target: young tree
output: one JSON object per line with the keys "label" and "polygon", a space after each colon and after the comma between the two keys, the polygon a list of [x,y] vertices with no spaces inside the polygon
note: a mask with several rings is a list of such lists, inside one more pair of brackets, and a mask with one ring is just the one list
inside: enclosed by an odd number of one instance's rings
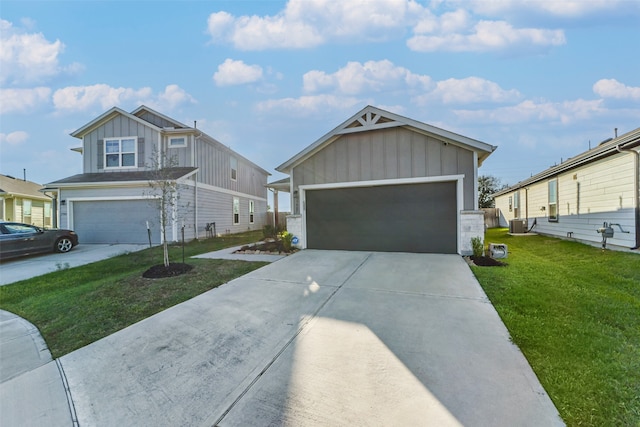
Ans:
{"label": "young tree", "polygon": [[189,206],[179,206],[179,193],[180,185],[175,176],[175,168],[178,164],[177,158],[169,156],[165,153],[158,155],[156,148],[152,156],[152,176],[148,183],[150,190],[148,195],[158,201],[158,205],[163,249],[163,263],[165,267],[169,267],[169,260],[167,234],[167,227],[177,221],[176,213],[179,207],[185,209]]}
{"label": "young tree", "polygon": [[488,175],[478,176],[478,204],[480,208],[491,208],[495,207],[495,200],[491,196],[496,192],[507,187],[507,185],[502,185],[500,179],[493,176]]}

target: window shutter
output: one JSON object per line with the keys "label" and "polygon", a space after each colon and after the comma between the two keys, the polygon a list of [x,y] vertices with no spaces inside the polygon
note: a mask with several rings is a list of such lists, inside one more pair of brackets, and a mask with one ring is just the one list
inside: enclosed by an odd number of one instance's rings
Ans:
{"label": "window shutter", "polygon": [[145,155],[144,157],[145,149],[144,138],[139,136],[138,141],[138,148],[137,146],[138,151],[137,155],[138,157],[138,167],[144,167],[145,165]]}
{"label": "window shutter", "polygon": [[98,139],[97,147],[98,149],[97,169],[99,170],[104,169],[104,140],[102,139]]}

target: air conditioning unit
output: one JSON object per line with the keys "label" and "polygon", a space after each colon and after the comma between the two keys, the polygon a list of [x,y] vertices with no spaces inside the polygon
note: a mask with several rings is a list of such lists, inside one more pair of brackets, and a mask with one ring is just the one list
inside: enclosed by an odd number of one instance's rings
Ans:
{"label": "air conditioning unit", "polygon": [[513,219],[515,220],[510,220],[509,225],[509,233],[526,233],[527,231],[527,220],[525,219]]}

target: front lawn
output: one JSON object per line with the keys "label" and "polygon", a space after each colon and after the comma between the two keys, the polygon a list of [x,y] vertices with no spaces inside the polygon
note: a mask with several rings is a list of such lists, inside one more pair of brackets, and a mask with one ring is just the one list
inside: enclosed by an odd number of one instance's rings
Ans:
{"label": "front lawn", "polygon": [[[162,263],[162,247],[156,247],[142,251],[124,255],[79,267],[57,271],[46,275],[0,287],[0,308],[14,313],[25,318],[37,326],[47,343],[54,358],[60,357],[174,305],[187,300],[262,266],[267,263],[223,260],[189,259],[184,260],[194,268],[184,275],[162,279],[144,279],[141,274],[152,265]],[[184,249],[185,257],[198,254],[257,241],[262,237],[262,231],[238,234],[188,243]],[[173,245],[170,249],[170,262],[182,262],[182,247]]]}
{"label": "front lawn", "polygon": [[508,245],[507,267],[471,267],[474,273],[506,325],[514,342],[524,353],[544,387],[551,397],[568,426],[640,426],[640,254],[615,252],[560,239],[538,236],[509,236],[506,229],[489,229],[484,243],[504,243]]}

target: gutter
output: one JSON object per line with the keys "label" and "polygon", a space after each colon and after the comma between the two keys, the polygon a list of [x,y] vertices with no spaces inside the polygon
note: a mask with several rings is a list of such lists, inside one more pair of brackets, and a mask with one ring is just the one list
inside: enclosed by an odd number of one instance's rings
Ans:
{"label": "gutter", "polygon": [[621,153],[629,153],[634,154],[635,161],[634,162],[634,200],[635,222],[635,232],[636,238],[635,247],[629,249],[636,250],[640,248],[640,152],[632,149],[633,148],[622,148],[620,144],[616,146],[616,150]]}

